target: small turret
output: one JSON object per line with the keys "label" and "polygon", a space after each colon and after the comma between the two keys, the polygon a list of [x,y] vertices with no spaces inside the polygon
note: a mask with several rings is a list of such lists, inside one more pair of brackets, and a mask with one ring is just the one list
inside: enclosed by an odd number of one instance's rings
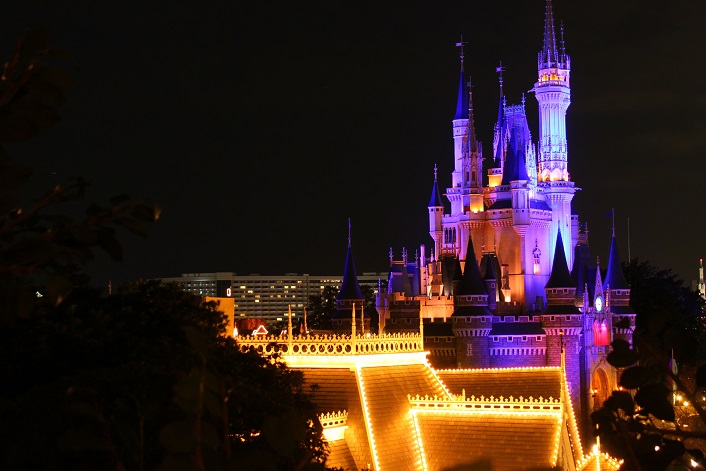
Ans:
{"label": "small turret", "polygon": [[434,167],[434,181],[430,201],[428,206],[429,216],[429,231],[430,235],[434,241],[434,252],[437,256],[441,253],[442,233],[443,235],[442,221],[444,210],[444,205],[438,185],[438,170],[436,164]]}
{"label": "small turret", "polygon": [[569,271],[562,238],[560,230],[557,235],[553,264],[550,277],[545,287],[547,299],[547,308],[544,313],[555,313],[578,314],[579,312],[575,305],[576,287]]}
{"label": "small turret", "polygon": [[[351,332],[353,318],[351,314],[354,308],[359,310],[363,309],[365,302],[365,298],[360,287],[358,280],[352,251],[350,231],[351,227],[349,219],[349,225],[348,246],[344,270],[343,279],[340,290],[336,298],[336,312],[332,318],[332,322],[333,330],[340,333],[347,333]],[[356,317],[357,331],[361,333],[369,331],[370,323],[369,315],[364,314],[364,320],[362,323],[359,317]]]}
{"label": "small turret", "polygon": [[630,288],[624,276],[619,256],[615,234],[615,229],[613,229],[612,239],[608,264],[606,278],[603,284],[604,289],[617,290],[629,290]]}

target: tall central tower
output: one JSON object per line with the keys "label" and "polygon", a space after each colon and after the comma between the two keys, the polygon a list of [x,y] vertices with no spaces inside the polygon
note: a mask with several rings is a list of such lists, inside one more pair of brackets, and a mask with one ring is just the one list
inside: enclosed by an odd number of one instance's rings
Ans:
{"label": "tall central tower", "polygon": [[572,234],[571,203],[576,189],[570,179],[568,168],[567,135],[566,130],[566,112],[570,104],[570,59],[565,51],[562,26],[561,31],[561,39],[558,46],[557,41],[551,0],[546,4],[543,47],[538,56],[538,80],[533,89],[539,105],[539,135],[538,184],[552,210],[552,226],[550,232],[554,238],[560,230],[564,244],[564,251],[569,257],[569,266],[572,265],[573,250],[572,241],[577,238]]}

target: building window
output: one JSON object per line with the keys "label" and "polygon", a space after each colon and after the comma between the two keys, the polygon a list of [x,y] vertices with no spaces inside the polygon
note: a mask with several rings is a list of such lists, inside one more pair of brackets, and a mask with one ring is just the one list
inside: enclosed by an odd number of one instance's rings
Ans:
{"label": "building window", "polygon": [[538,247],[538,241],[536,238],[535,243],[535,247],[532,253],[533,253],[533,257],[534,263],[533,268],[533,272],[535,275],[539,275],[541,273],[540,264],[541,251]]}

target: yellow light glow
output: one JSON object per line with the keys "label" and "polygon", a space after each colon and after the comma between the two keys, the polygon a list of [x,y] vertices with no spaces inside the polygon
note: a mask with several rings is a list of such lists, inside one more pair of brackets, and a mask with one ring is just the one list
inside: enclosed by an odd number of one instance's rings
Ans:
{"label": "yellow light glow", "polygon": [[357,381],[360,387],[360,392],[365,418],[365,423],[372,452],[376,470],[380,469],[376,445],[372,428],[372,423],[370,415],[365,387],[362,375],[361,366],[356,366],[356,375]]}
{"label": "yellow light glow", "polygon": [[346,425],[342,425],[336,427],[324,428],[323,433],[324,437],[326,441],[330,442],[338,440],[343,440],[345,431],[349,427]]}

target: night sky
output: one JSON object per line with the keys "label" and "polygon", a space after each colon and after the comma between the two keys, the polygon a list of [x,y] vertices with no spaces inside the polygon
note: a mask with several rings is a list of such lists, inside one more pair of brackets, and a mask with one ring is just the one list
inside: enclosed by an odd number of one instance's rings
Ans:
{"label": "night sky", "polygon": [[[451,121],[455,108],[459,63],[455,41],[467,40],[466,71],[472,75],[477,131],[489,158],[498,97],[496,65],[503,60],[507,101],[513,105],[534,85],[543,30],[545,0],[478,2],[386,2],[346,1],[266,2],[221,1],[119,2],[21,0],[5,5],[0,20],[0,51],[5,58],[19,33],[37,24],[51,28],[54,47],[71,51],[76,59],[75,84],[61,110],[62,121],[34,141],[11,148],[14,159],[34,166],[37,192],[77,174],[90,181],[89,200],[103,201],[121,192],[162,206],[162,218],[144,240],[127,233],[121,235],[126,259],[118,265],[101,256],[88,267],[95,284],[200,272],[341,274],[343,269],[350,216],[357,271],[387,271],[389,246],[399,255],[404,245],[412,253],[421,242],[429,245],[427,207],[436,163],[442,188],[449,185],[453,159]],[[698,257],[705,257],[706,54],[705,2],[675,1],[554,0],[555,20],[564,20],[566,47],[572,59],[572,104],[567,114],[570,177],[582,189],[574,198],[574,213],[589,223],[591,251],[607,263],[612,220],[606,215],[614,206],[622,259],[628,258],[628,217],[631,255],[673,270],[689,284],[697,277]],[[536,99],[527,92],[527,110],[534,141],[537,137]]]}

